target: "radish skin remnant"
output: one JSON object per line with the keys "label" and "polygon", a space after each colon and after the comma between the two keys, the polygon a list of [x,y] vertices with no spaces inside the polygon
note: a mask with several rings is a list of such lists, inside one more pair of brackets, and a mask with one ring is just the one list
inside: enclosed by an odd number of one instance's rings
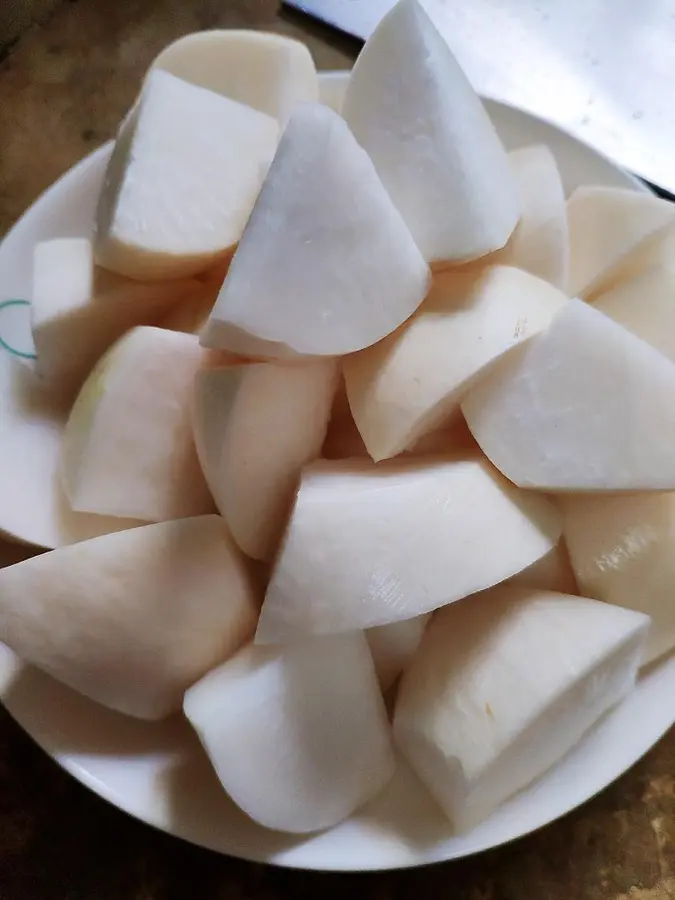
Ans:
{"label": "radish skin remnant", "polygon": [[198,734],[223,785],[235,802],[253,819],[266,827],[300,834],[331,827],[347,817],[387,785],[395,770],[390,729],[366,640],[361,632],[318,638],[282,647],[258,647],[251,644],[186,692],[184,710]]}

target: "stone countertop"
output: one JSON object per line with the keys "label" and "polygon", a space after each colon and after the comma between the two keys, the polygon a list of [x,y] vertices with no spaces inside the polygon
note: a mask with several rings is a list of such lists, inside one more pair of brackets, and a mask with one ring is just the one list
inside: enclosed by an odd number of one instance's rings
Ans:
{"label": "stone countertop", "polygon": [[[640,764],[601,795],[561,821],[517,843],[471,859],[415,871],[356,876],[322,875],[283,871],[217,856],[170,838],[136,822],[87,791],[46,757],[0,708],[0,900],[256,900],[333,898],[347,891],[354,900],[413,900],[659,900],[675,898],[675,731],[671,732]],[[325,31],[311,28],[301,20],[278,16],[276,0],[65,0],[49,21],[29,32],[0,64],[0,237],[45,187],[91,150],[110,137],[135,94],[147,65],[161,48],[183,33],[211,27],[258,27],[299,36],[308,42],[320,68],[345,68],[351,63],[350,47]]]}

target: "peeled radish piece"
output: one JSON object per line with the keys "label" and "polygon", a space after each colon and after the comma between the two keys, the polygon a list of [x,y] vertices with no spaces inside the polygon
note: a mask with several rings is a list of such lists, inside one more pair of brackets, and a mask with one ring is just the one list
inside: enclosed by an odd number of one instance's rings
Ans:
{"label": "peeled radish piece", "polygon": [[609,292],[627,282],[648,274],[654,269],[675,271],[675,222],[671,222],[651,234],[623,256],[610,268],[587,298],[588,302],[595,302]]}
{"label": "peeled radish piece", "polygon": [[675,363],[675,258],[670,268],[662,267],[650,269],[628,281],[622,281],[608,291],[603,293],[594,301],[593,306],[657,349]]}
{"label": "peeled radish piece", "polygon": [[285,122],[295,106],[300,102],[316,102],[318,98],[318,81],[316,69],[309,50],[299,41],[276,34],[234,29],[230,30],[211,30],[186,35],[165,48],[154,61],[152,68],[166,71],[188,82],[226,96]]}
{"label": "peeled radish piece", "polygon": [[368,646],[362,633],[348,634],[298,642],[284,648],[265,648],[249,645],[189,690],[185,696],[184,711],[200,737],[221,782],[234,801],[254,820],[269,828],[300,833],[315,831],[336,825],[386,786],[395,768],[388,723]]}
{"label": "peeled radish piece", "polygon": [[138,105],[123,126],[109,162],[97,211],[96,260],[107,269],[145,281],[177,277],[203,271],[233,249],[240,237],[276,148],[280,126],[274,118],[157,69],[149,73]]}
{"label": "peeled radish piece", "polygon": [[554,156],[546,145],[534,145],[512,151],[509,155],[509,161],[517,188],[521,213],[519,222],[505,247],[491,257],[495,263],[514,266],[525,270],[565,291],[567,287],[569,268],[569,239],[565,196],[561,178]]}
{"label": "peeled radish piece", "polygon": [[516,187],[504,148],[479,99],[445,41],[417,0],[399,0],[368,39],[352,70],[341,113],[360,144],[370,156],[383,183],[403,217],[425,259],[430,262],[472,260],[504,246],[518,222],[519,211]]}
{"label": "peeled radish piece", "polygon": [[561,529],[560,514],[546,498],[520,492],[501,477],[485,459],[476,458],[414,460],[378,465],[359,460],[315,463],[304,471],[293,513],[270,580],[256,636],[257,643],[276,643],[307,635],[354,630],[412,618],[509,578],[547,553],[557,542]]}
{"label": "peeled radish piece", "polygon": [[431,615],[425,614],[411,619],[403,620],[384,625],[369,628],[365,633],[372,656],[381,690],[386,692],[411,662],[419,646]]}
{"label": "peeled radish piece", "polygon": [[675,222],[675,205],[649,194],[626,189],[590,186],[581,186],[573,193],[567,204],[567,211],[570,234],[570,274],[569,291],[571,295],[586,298],[595,294],[618,261],[667,224]]}
{"label": "peeled radish piece", "polygon": [[35,247],[31,309],[32,332],[37,355],[36,369],[51,392],[70,399],[77,392],[96,362],[112,343],[133,326],[144,324],[154,324],[176,306],[191,305],[190,299],[198,290],[199,286],[195,279],[149,283],[134,281],[94,268],[92,244],[87,239],[67,238],[42,242]]}
{"label": "peeled radish piece", "polygon": [[319,104],[305,104],[293,114],[234,257],[227,278],[202,337],[203,345],[246,355],[276,358],[340,355],[367,347],[392,331],[413,313],[427,292],[429,271],[408,231],[377,176],[368,155],[359,146],[340,116]]}
{"label": "peeled radish piece", "polygon": [[194,377],[205,356],[195,336],[149,327],[140,327],[131,331],[115,344],[96,366],[84,385],[72,410],[64,432],[62,448],[62,472],[65,491],[73,510],[109,515],[130,516],[151,521],[158,521],[212,512],[213,503],[199,464],[192,434],[191,409]]}
{"label": "peeled radish piece", "polygon": [[563,502],[565,534],[573,567],[581,590],[587,595],[648,614],[653,619],[645,659],[648,663],[675,647],[675,596],[673,592],[675,581],[675,493],[596,497],[567,497]]}
{"label": "peeled radish piece", "polygon": [[510,579],[509,583],[520,586],[574,595],[580,594],[565,541],[562,537],[553,549],[534,563]]}
{"label": "peeled radish piece", "polygon": [[108,535],[48,553],[0,570],[0,639],[26,661],[40,667],[59,680],[104,705],[141,719],[160,719],[179,708],[184,691],[240,647],[254,630],[257,611],[256,598],[242,558],[229,536],[225,522],[218,516],[204,516],[157,524]]}
{"label": "peeled radish piece", "polygon": [[344,373],[351,410],[370,455],[377,461],[395,456],[459,411],[461,399],[475,377],[505,351],[547,326],[559,309],[568,302],[566,296],[549,284],[524,271],[504,266],[491,266],[478,270],[461,270],[445,272],[435,278],[432,290],[417,314],[401,328],[379,343],[344,359]]}
{"label": "peeled radish piece", "polygon": [[332,403],[338,380],[337,361],[327,360],[300,366],[265,364],[253,364],[230,368],[203,369],[196,375],[194,429],[198,453],[205,476],[221,514],[226,518],[236,542],[251,558],[265,560],[273,555],[284,528],[302,468],[319,455],[325,436]]}
{"label": "peeled radish piece", "polygon": [[600,717],[633,688],[649,624],[647,616],[587,599],[544,591],[502,586],[441,611],[429,626],[413,662],[401,681],[394,717],[395,743],[459,831],[468,830],[487,817],[505,800],[539,777],[571,750]]}
{"label": "peeled radish piece", "polygon": [[554,319],[548,330],[510,351],[468,392],[461,405],[469,427],[485,454],[505,476],[521,487],[550,491],[675,490],[675,365],[604,314],[580,300],[571,300]]}

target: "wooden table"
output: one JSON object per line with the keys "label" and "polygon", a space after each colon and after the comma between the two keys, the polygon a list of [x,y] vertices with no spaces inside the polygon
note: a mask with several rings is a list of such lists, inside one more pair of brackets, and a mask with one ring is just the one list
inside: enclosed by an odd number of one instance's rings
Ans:
{"label": "wooden table", "polygon": [[[418,871],[364,876],[336,876],[286,872],[217,856],[182,843],[135,822],[81,787],[40,751],[0,709],[0,900],[320,900],[347,895],[354,900],[623,900],[666,900],[675,894],[675,730],[622,780],[578,811],[540,833],[480,857]],[[183,33],[210,27],[257,27],[306,39],[320,69],[349,67],[354,48],[296,18],[281,17],[273,0],[65,0],[50,20],[25,36],[0,66],[0,236],[54,178],[110,136],[135,94],[147,65],[161,48]]]}

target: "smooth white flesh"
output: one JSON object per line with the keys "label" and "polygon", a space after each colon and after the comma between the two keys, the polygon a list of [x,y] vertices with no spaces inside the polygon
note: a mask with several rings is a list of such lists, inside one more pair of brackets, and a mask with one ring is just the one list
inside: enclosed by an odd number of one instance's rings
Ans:
{"label": "smooth white flesh", "polygon": [[591,186],[581,186],[568,199],[567,212],[570,235],[570,271],[569,292],[571,296],[590,297],[600,289],[605,278],[611,278],[612,270],[622,257],[634,250],[646,239],[668,224],[675,222],[675,206],[668,201],[658,198],[651,194],[625,189]]}
{"label": "smooth white flesh", "polygon": [[205,357],[196,336],[150,327],[141,326],[127,333],[99,362],[85,383],[68,418],[62,441],[62,476],[67,497],[74,510],[109,515],[128,516],[156,522],[214,511],[213,502],[200,467],[193,439],[191,413],[194,378]]}
{"label": "smooth white flesh", "polygon": [[50,391],[71,401],[96,363],[109,346],[131,328],[143,324],[155,324],[176,307],[192,306],[192,297],[199,291],[199,283],[194,279],[148,283],[135,281],[95,268],[91,243],[88,239],[66,238],[42,242],[35,246],[33,272],[33,292],[31,302],[31,328],[37,356],[36,369]]}
{"label": "smooth white flesh", "polygon": [[[520,586],[574,595],[582,594],[577,583],[565,541],[562,537],[553,549],[526,569],[509,579],[509,583]],[[586,592],[585,596],[595,596]]]}
{"label": "smooth white flesh", "polygon": [[156,524],[100,537],[51,552],[0,570],[0,639],[23,658],[76,690],[113,709],[139,718],[159,719],[180,708],[184,690],[239,648],[254,630],[257,611],[256,597],[240,554],[230,538],[225,521],[214,515]]}
{"label": "smooth white flesh", "polygon": [[675,257],[669,267],[659,267],[651,268],[629,280],[620,282],[606,292],[602,293],[593,303],[594,307],[617,322],[675,362]]}
{"label": "smooth white flesh", "polygon": [[417,314],[395,332],[375,345],[346,358],[343,365],[348,397],[353,416],[370,455],[376,461],[395,456],[459,412],[461,399],[477,375],[506,351],[546,327],[568,299],[563,293],[530,273],[506,266],[490,266],[479,270],[449,271],[436,276],[431,291]]}
{"label": "smooth white flesh", "polygon": [[509,161],[517,189],[521,214],[519,222],[505,247],[492,256],[493,262],[523,269],[566,292],[569,273],[569,234],[564,190],[560,174],[554,156],[546,145],[533,145],[512,151],[509,155]]}
{"label": "smooth white flesh", "polygon": [[583,598],[543,591],[500,587],[441,610],[428,627],[417,655],[401,681],[394,717],[394,736],[398,747],[460,832],[473,828],[505,800],[540,776],[572,749],[601,716],[633,688],[650,620],[641,614]]}
{"label": "smooth white flesh", "polygon": [[671,222],[652,233],[619,259],[605,274],[601,280],[587,298],[588,302],[594,302],[624,282],[629,282],[641,276],[646,275],[655,269],[671,271],[675,270],[675,222]]}
{"label": "smooth white flesh", "polygon": [[650,662],[675,647],[675,553],[675,493],[596,497],[567,497],[563,502],[565,535],[573,567],[581,590],[589,596],[646,613],[652,617],[653,623],[649,638],[645,661]]}
{"label": "smooth white flesh", "polygon": [[466,395],[461,405],[467,422],[481,449],[503,474],[521,487],[550,491],[623,491],[675,489],[675,365],[657,351],[593,307],[579,300],[570,300],[547,330],[506,354]]}
{"label": "smooth white flesh", "polygon": [[325,436],[339,374],[337,361],[328,360],[302,365],[251,364],[232,368],[201,369],[195,381],[194,430],[198,455],[207,481],[220,512],[226,519],[238,546],[254,559],[267,560],[274,554],[283,531],[303,467],[319,455]]}
{"label": "smooth white flesh", "polygon": [[281,648],[248,646],[189,690],[185,696],[184,711],[200,737],[223,786],[238,805],[257,822],[269,828],[298,833],[310,832],[336,825],[388,784],[395,767],[388,723],[368,646],[362,632],[298,642]]}
{"label": "smooth white flesh", "polygon": [[429,458],[375,465],[365,461],[317,462],[305,470],[286,534],[270,580],[256,636],[257,643],[283,642],[307,635],[353,630],[413,618],[504,580],[539,559],[555,545],[561,533],[560,514],[546,498],[517,491],[483,458],[446,460]]}
{"label": "smooth white flesh", "polygon": [[309,50],[299,41],[277,34],[234,29],[230,30],[211,30],[186,35],[166,47],[153,62],[152,69],[162,69],[188,82],[226,96],[285,122],[296,105],[301,102],[317,102],[319,94],[317,72]]}
{"label": "smooth white flesh", "polygon": [[502,144],[479,99],[445,41],[417,0],[399,0],[368,39],[352,70],[341,112],[362,147],[368,152],[379,175],[408,226],[425,259],[433,263],[474,259],[505,246],[516,225],[520,214],[515,182]]}
{"label": "smooth white flesh", "polygon": [[279,148],[234,257],[218,300],[202,335],[203,345],[256,357],[279,358],[340,355],[362,349],[390,333],[414,312],[427,292],[429,272],[409,232],[382,185],[366,152],[359,146],[342,119],[327,107],[306,103],[293,114],[279,144]]}
{"label": "smooth white flesh", "polygon": [[385,692],[391,687],[402,672],[408,667],[418,649],[431,615],[429,613],[417,617],[371,628],[364,632],[370,649],[381,690]]}
{"label": "smooth white flesh", "polygon": [[157,69],[150,72],[137,107],[122,127],[108,166],[97,212],[96,260],[107,269],[141,280],[172,278],[204,271],[232,250],[240,237],[276,149],[280,126],[274,118]]}

